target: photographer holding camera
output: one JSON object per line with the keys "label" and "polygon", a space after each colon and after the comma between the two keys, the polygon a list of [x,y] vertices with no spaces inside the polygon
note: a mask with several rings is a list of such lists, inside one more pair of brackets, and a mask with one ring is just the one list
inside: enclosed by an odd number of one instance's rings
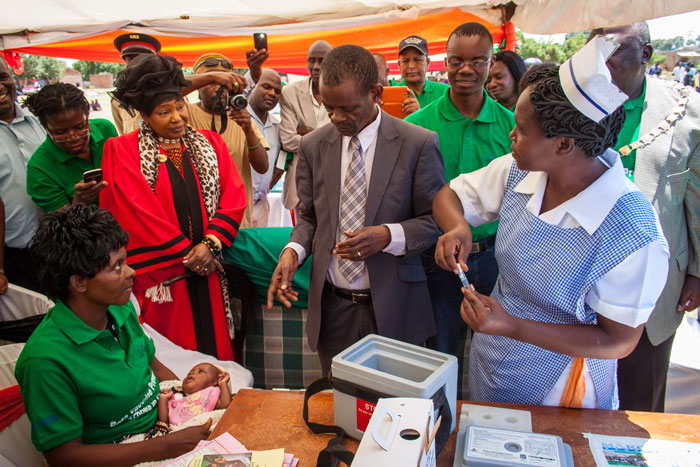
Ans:
{"label": "photographer holding camera", "polygon": [[[187,103],[191,126],[200,129],[209,129],[219,132],[227,146],[231,157],[242,178],[246,190],[247,204],[240,227],[245,228],[252,226],[253,185],[251,167],[258,173],[265,173],[268,168],[267,150],[269,145],[252,121],[249,113],[246,109],[247,101],[243,95],[244,89],[234,83],[234,90],[230,91],[217,84],[210,84],[199,89],[200,102],[196,104]],[[195,76],[212,72],[233,72],[232,62],[221,54],[209,53],[198,58],[193,67]],[[240,81],[245,82],[242,76]],[[226,120],[221,116],[226,115]]]}

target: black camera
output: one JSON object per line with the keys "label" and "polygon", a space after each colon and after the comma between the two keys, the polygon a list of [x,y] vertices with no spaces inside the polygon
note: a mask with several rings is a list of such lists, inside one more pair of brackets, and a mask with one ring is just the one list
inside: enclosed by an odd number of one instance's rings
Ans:
{"label": "black camera", "polygon": [[245,96],[241,94],[229,95],[228,106],[229,108],[242,109],[246,108],[248,106],[248,102]]}

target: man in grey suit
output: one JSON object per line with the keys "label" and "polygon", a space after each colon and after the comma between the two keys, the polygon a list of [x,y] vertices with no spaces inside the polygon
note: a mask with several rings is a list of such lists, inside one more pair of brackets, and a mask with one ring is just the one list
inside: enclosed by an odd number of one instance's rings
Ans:
{"label": "man in grey suit", "polygon": [[615,84],[631,98],[625,105],[627,118],[619,137],[616,149],[620,152],[627,175],[635,182],[657,211],[670,249],[670,266],[666,285],[646,326],[646,330],[632,354],[618,362],[618,377],[620,409],[664,412],[666,381],[671,348],[675,332],[685,313],[698,307],[700,298],[700,96],[690,88],[683,88],[673,82],[648,77],[644,71],[653,53],[647,23],[638,23],[629,26],[592,30],[591,38],[598,34],[608,36],[621,45],[607,63]]}
{"label": "man in grey suit", "polygon": [[422,343],[435,332],[430,299],[419,253],[434,243],[439,234],[431,212],[432,198],[446,181],[436,134],[390,116],[380,110],[377,104],[382,92],[375,61],[368,51],[358,46],[344,45],[332,50],[325,59],[321,78],[321,97],[333,124],[324,126],[301,138],[298,153],[297,185],[300,202],[298,222],[273,274],[268,292],[268,308],[275,296],[288,307],[296,298],[296,292],[291,289],[292,279],[297,267],[313,253],[306,331],[311,348],[318,351],[324,375],[328,373],[333,356],[369,333],[374,333],[416,344]]}
{"label": "man in grey suit", "polygon": [[331,49],[331,45],[327,42],[322,40],[314,43],[309,49],[307,59],[307,67],[310,74],[309,78],[289,84],[283,88],[280,100],[280,136],[283,149],[294,156],[288,167],[283,190],[283,199],[284,205],[288,210],[297,208],[298,200],[295,177],[298,158],[296,156],[300,141],[302,136],[325,124],[330,122],[326,110],[321,102],[319,83],[322,62]]}

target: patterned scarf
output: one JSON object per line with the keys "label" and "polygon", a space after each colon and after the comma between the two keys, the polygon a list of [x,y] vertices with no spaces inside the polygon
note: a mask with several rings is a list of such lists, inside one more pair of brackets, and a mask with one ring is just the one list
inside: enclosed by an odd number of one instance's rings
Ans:
{"label": "patterned scarf", "polygon": [[[197,131],[191,126],[187,124],[183,139],[185,147],[189,154],[200,184],[203,201],[207,214],[207,219],[211,221],[217,209],[221,193],[218,163],[216,152],[205,136]],[[141,171],[148,184],[155,193],[155,184],[158,177],[161,156],[157,136],[148,123],[142,122],[138,137]],[[218,273],[224,306],[226,319],[230,338],[234,339],[235,329],[240,329],[241,321],[240,309],[234,318],[231,308],[228,287],[228,281],[224,273]],[[172,301],[168,288],[159,284],[156,290],[147,290],[146,296],[156,302],[168,302]]]}

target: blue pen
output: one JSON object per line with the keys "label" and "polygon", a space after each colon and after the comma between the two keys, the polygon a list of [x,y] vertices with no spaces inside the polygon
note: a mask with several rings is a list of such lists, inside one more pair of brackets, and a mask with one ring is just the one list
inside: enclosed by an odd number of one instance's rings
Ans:
{"label": "blue pen", "polygon": [[457,262],[458,272],[458,276],[464,288],[468,290],[470,290],[469,282],[468,281],[465,273],[462,269],[460,264],[458,263]]}

